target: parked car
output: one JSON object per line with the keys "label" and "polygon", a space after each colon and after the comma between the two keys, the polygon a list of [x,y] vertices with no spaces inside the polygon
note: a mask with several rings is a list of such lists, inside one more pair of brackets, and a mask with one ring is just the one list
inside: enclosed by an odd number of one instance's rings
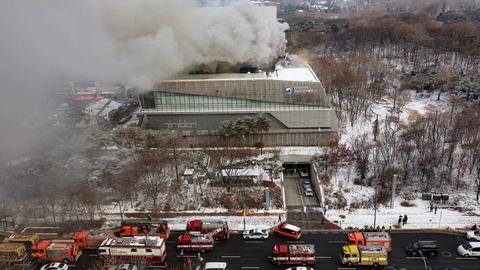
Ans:
{"label": "parked car", "polygon": [[311,183],[309,179],[303,179],[303,184],[306,185],[306,184],[310,185]]}
{"label": "parked car", "polygon": [[248,230],[243,232],[243,238],[246,239],[267,239],[269,236],[269,230],[267,229],[251,229],[253,230]]}
{"label": "parked car", "polygon": [[136,265],[132,264],[121,264],[118,268],[118,270],[136,270],[138,269]]}
{"label": "parked car", "polygon": [[49,263],[41,267],[41,270],[68,270],[68,265],[64,263],[60,263],[54,262],[56,263]]}
{"label": "parked car", "polygon": [[417,241],[412,243],[406,247],[406,252],[408,255],[415,256],[435,256],[438,254],[439,250],[436,241]]}
{"label": "parked car", "polygon": [[473,257],[480,256],[480,242],[466,242],[459,246],[457,249],[458,254],[464,257]]}
{"label": "parked car", "polygon": [[298,240],[301,236],[301,229],[298,227],[294,225],[290,224],[286,222],[283,222],[278,225],[274,227],[273,231],[277,233],[282,236],[284,236],[291,239]]}
{"label": "parked car", "polygon": [[310,188],[306,188],[305,191],[305,196],[308,197],[313,197],[314,195],[313,190]]}
{"label": "parked car", "polygon": [[305,190],[313,188],[312,187],[310,183],[306,184],[303,184],[303,186]]}
{"label": "parked car", "polygon": [[285,270],[314,270],[314,268],[307,267],[303,266],[301,266],[297,267],[288,268]]}
{"label": "parked car", "polygon": [[204,269],[207,270],[224,270],[228,269],[227,267],[227,263],[223,262],[207,262],[205,265]]}
{"label": "parked car", "polygon": [[309,169],[304,168],[300,168],[299,171],[300,177],[305,178],[305,177],[309,177],[308,170]]}
{"label": "parked car", "polygon": [[466,233],[466,237],[468,240],[479,241],[480,241],[480,231],[476,230],[478,231],[469,231]]}

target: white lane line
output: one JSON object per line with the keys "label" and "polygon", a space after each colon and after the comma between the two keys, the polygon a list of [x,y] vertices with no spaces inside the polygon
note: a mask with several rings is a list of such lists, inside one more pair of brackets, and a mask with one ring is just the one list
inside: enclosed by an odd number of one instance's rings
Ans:
{"label": "white lane line", "polygon": [[178,255],[175,257],[180,258],[196,258],[199,256],[195,255]]}
{"label": "white lane line", "polygon": [[328,241],[328,243],[344,243],[347,241],[342,241],[336,240],[338,241]]}
{"label": "white lane line", "polygon": [[235,255],[224,255],[220,257],[224,258],[241,258],[241,256]]}
{"label": "white lane line", "polygon": [[90,257],[97,257],[99,255],[95,254],[89,254]]}
{"label": "white lane line", "polygon": [[304,243],[304,241],[286,241],[286,243],[287,243],[291,244],[290,243],[294,244],[298,243],[299,244]]}
{"label": "white lane line", "polygon": [[333,257],[329,256],[321,257],[322,256],[316,256],[317,259],[330,259]]}
{"label": "white lane line", "polygon": [[405,259],[418,259],[422,260],[422,257],[405,257]]}
{"label": "white lane line", "polygon": [[461,260],[475,260],[478,258],[464,257],[457,257],[454,259]]}
{"label": "white lane line", "polygon": [[261,241],[245,241],[245,243],[250,244],[248,243],[255,244],[262,244],[265,242]]}

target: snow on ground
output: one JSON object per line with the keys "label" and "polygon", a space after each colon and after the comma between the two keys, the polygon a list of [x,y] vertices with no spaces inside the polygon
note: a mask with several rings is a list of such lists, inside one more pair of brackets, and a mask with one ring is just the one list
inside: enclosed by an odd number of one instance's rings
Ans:
{"label": "snow on ground", "polygon": [[[480,210],[477,202],[473,200],[475,194],[458,194],[450,193],[450,203],[455,202],[457,206],[478,209],[464,213],[447,206],[440,206],[436,214],[430,212],[430,202],[418,199],[410,201],[416,205],[412,207],[399,206],[402,200],[399,196],[395,198],[395,205],[393,209],[383,206],[379,206],[377,213],[376,225],[387,227],[397,225],[399,215],[408,215],[408,223],[402,227],[406,229],[429,228],[461,228],[475,224],[480,223]],[[334,200],[334,193],[341,192],[347,201],[347,206],[343,209],[329,209],[326,214],[327,219],[335,222],[343,228],[354,227],[362,228],[366,226],[373,226],[374,220],[374,207],[367,209],[363,208],[354,210],[350,208],[351,203],[372,202],[375,191],[373,187],[367,187],[353,184],[355,173],[351,165],[341,166],[333,176],[327,188],[327,196]],[[357,121],[353,126],[346,124],[341,130],[341,143],[350,144],[355,137],[365,133],[372,137],[373,122],[376,114],[381,122],[391,115],[390,111],[393,106],[392,100],[385,99],[372,106],[372,113],[362,120]],[[438,92],[430,93],[416,93],[412,90],[408,95],[410,100],[399,115],[401,121],[407,121],[410,114],[415,111],[421,114],[437,110],[441,111],[448,109],[448,95],[442,94],[440,101],[437,101]]]}
{"label": "snow on ground", "polygon": [[[408,219],[407,224],[401,227],[405,229],[429,228],[433,229],[460,228],[471,227],[472,225],[480,223],[480,215],[462,213],[449,208],[438,208],[437,214],[430,212],[429,201],[423,201],[419,199],[412,201],[415,205],[414,207],[406,207],[400,206],[401,199],[397,198],[393,209],[383,206],[378,208],[376,218],[376,226],[382,226],[389,227],[398,224],[398,219],[400,215],[407,215]],[[343,228],[353,227],[362,228],[365,226],[373,226],[374,220],[374,209],[359,209],[352,212],[347,210],[328,210],[326,216],[330,221],[335,222]],[[340,218],[342,214],[346,218]]]}
{"label": "snow on ground", "polygon": [[[186,230],[186,224],[188,220],[200,219],[203,220],[223,220],[227,222],[230,230],[239,230],[259,228],[273,228],[277,224],[279,219],[278,215],[254,216],[247,215],[245,218],[245,228],[244,225],[244,216],[208,216],[208,214],[204,214],[203,215],[201,211],[198,215],[185,216],[181,216],[174,218],[162,218],[160,219],[168,221],[168,225],[171,230],[175,230],[179,231]],[[104,229],[109,229],[120,226],[120,216],[116,217],[110,217],[104,225]],[[282,220],[285,220],[285,213],[280,211],[279,215],[281,215]]]}

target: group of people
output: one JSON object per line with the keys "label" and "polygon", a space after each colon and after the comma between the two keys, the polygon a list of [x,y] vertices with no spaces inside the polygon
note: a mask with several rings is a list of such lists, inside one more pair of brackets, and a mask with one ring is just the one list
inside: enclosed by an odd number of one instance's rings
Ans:
{"label": "group of people", "polygon": [[408,219],[407,215],[401,216],[403,215],[400,215],[398,220],[398,224],[399,226],[401,225],[405,225],[407,223]]}

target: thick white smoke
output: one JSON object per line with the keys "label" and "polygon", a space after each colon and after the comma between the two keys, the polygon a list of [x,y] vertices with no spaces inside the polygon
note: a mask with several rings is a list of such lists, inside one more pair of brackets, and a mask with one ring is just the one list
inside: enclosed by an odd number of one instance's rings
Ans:
{"label": "thick white smoke", "polygon": [[[37,120],[26,122],[33,115],[38,117],[47,105],[46,94],[51,93],[55,85],[67,79],[74,80],[86,79],[100,81],[104,83],[121,83],[149,90],[156,82],[178,73],[187,72],[200,66],[209,67],[218,63],[234,66],[240,64],[259,66],[270,65],[285,49],[285,31],[288,26],[278,22],[264,11],[245,1],[218,1],[228,2],[228,6],[204,8],[200,6],[210,1],[177,0],[1,0],[0,8],[0,159],[9,152],[6,148],[15,152],[20,148],[29,146],[28,141],[40,145],[33,137],[41,133],[41,123]],[[22,125],[30,127],[25,129]]]}

